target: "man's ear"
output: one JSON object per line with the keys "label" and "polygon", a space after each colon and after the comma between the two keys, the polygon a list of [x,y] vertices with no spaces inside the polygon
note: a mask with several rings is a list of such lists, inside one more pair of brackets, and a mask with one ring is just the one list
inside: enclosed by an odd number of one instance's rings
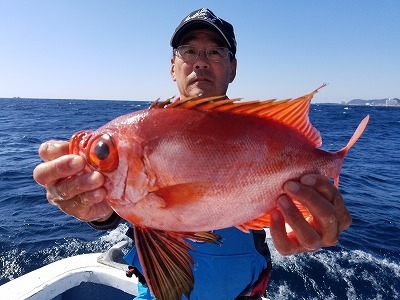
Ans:
{"label": "man's ear", "polygon": [[236,76],[237,62],[236,58],[232,60],[231,65],[230,79],[230,83],[232,83]]}
{"label": "man's ear", "polygon": [[176,81],[175,68],[174,58],[171,58],[171,66],[170,73],[173,81]]}

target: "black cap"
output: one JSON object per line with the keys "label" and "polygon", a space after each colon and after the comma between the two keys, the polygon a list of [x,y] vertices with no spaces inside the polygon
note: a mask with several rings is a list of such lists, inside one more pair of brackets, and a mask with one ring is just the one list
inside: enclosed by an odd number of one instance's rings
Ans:
{"label": "black cap", "polygon": [[184,18],[176,29],[171,39],[170,44],[174,48],[178,47],[178,44],[181,40],[184,34],[193,29],[205,27],[210,28],[217,31],[223,38],[226,42],[230,51],[235,55],[236,53],[236,43],[233,26],[228,22],[216,16],[212,11],[207,8],[202,8],[191,13],[186,17]]}

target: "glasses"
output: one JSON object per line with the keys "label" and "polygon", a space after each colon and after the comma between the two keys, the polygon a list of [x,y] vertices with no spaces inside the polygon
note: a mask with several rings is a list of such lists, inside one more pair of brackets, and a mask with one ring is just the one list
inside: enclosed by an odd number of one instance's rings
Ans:
{"label": "glasses", "polygon": [[233,53],[227,49],[229,48],[223,47],[210,47],[206,49],[200,49],[193,46],[187,45],[181,45],[175,49],[175,55],[184,61],[188,63],[193,63],[197,60],[199,56],[201,51],[204,51],[209,62],[218,62],[225,61],[230,53],[231,54]]}

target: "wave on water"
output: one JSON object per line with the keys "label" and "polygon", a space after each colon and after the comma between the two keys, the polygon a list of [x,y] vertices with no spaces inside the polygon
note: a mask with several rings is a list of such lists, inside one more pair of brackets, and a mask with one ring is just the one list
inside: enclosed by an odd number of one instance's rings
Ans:
{"label": "wave on water", "polygon": [[[400,298],[400,264],[388,258],[378,257],[361,250],[350,250],[337,246],[311,253],[307,253],[290,256],[282,256],[271,246],[271,252],[273,264],[273,269],[267,292],[268,299],[284,300],[291,299],[396,299]],[[119,241],[129,240],[126,236],[127,225],[121,223],[117,229],[108,232],[93,241],[85,241],[75,238],[67,238],[50,246],[31,254],[25,250],[16,248],[0,255],[0,263],[2,270],[0,277],[0,284],[4,283],[32,270],[63,258],[85,253],[103,252]],[[272,240],[267,230],[267,242],[272,246]]]}
{"label": "wave on water", "polygon": [[400,264],[388,258],[378,257],[361,250],[350,250],[337,246],[315,252],[289,256],[282,256],[271,246],[273,268],[267,294],[269,299],[283,300],[292,299],[400,299]]}

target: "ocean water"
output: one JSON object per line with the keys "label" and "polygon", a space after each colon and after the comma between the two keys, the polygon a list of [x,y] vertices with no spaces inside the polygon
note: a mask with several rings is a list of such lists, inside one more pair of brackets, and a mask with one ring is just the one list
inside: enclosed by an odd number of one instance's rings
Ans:
{"label": "ocean water", "polygon": [[[340,190],[353,217],[353,225],[342,234],[338,245],[311,253],[285,257],[280,256],[269,241],[273,259],[273,269],[267,295],[271,299],[400,299],[400,187],[400,108],[312,104],[310,114],[311,122],[320,130],[323,140],[323,149],[333,151],[341,149],[348,141],[361,119],[368,113],[372,117],[362,137],[350,151],[345,161],[340,178]],[[149,102],[19,99],[0,99],[0,277],[0,284],[5,283],[30,271],[62,258],[83,253],[103,251],[118,241],[125,239],[126,223],[112,231],[100,232],[77,220],[64,214],[46,201],[44,189],[35,183],[32,177],[32,171],[41,160],[36,151],[42,142],[51,139],[67,139],[75,132],[82,129],[94,129],[120,115],[148,107]]]}

